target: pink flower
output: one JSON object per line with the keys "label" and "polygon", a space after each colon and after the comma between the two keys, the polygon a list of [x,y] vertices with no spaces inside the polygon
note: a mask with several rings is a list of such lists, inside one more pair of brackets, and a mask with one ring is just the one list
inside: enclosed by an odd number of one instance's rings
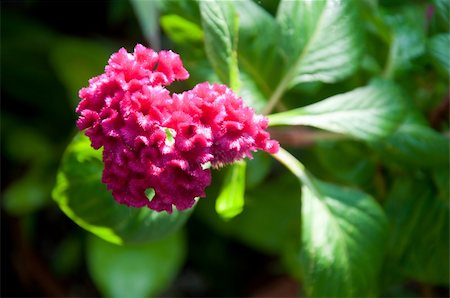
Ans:
{"label": "pink flower", "polygon": [[[210,170],[204,167],[209,162],[214,167],[228,164],[246,157],[252,158],[251,152],[259,149],[275,154],[279,147],[278,142],[271,140],[269,135],[265,130],[268,124],[267,119],[254,113],[253,109],[245,106],[241,98],[224,85],[203,83],[184,93],[171,95],[165,87],[174,81],[187,79],[189,75],[184,68],[178,55],[170,51],[162,51],[157,53],[138,44],[131,55],[123,48],[111,56],[104,74],[91,79],[89,87],[80,90],[79,95],[82,99],[76,111],[80,116],[77,122],[78,129],[85,131],[95,149],[103,148],[103,160],[105,165],[102,180],[110,191],[117,202],[135,207],[146,206],[154,210],[172,212],[173,204],[179,211],[192,207],[196,197],[204,197],[206,188],[211,182]],[[145,191],[151,187],[155,193],[153,198],[147,198]]]}

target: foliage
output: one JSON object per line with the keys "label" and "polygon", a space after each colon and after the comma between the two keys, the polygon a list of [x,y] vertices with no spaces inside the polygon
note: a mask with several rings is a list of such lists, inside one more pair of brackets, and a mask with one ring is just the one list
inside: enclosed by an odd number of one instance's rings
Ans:
{"label": "foliage", "polygon": [[[273,138],[279,139],[284,149],[272,156],[258,152],[254,158],[216,171],[206,197],[198,200],[194,210],[167,214],[117,205],[101,181],[101,152],[92,150],[86,137],[79,133],[69,142],[59,166],[53,196],[62,211],[81,227],[103,239],[89,236],[86,247],[88,266],[93,281],[105,296],[132,295],[136,297],[155,296],[167,287],[181,269],[191,238],[182,235],[191,220],[199,221],[220,237],[241,242],[259,252],[276,256],[282,272],[296,279],[303,286],[300,295],[311,297],[379,297],[399,295],[412,282],[425,289],[449,286],[449,134],[448,111],[441,111],[449,97],[450,55],[448,1],[336,1],[332,0],[314,1],[201,1],[185,0],[181,1],[131,1],[140,25],[149,43],[178,52],[191,76],[186,85],[180,84],[175,88],[187,89],[202,81],[226,83],[257,111],[268,116]],[[71,94],[70,105],[74,107],[74,92],[87,84],[88,78],[99,73],[111,47],[110,43],[47,35],[48,39],[57,40],[51,48],[50,60],[60,80]],[[45,206],[44,198],[50,183],[41,175],[43,166],[36,165],[20,180],[14,182],[5,191],[4,207],[11,214],[28,214]],[[26,159],[33,154],[25,148],[8,148],[8,153],[16,159]],[[46,139],[31,138],[34,148],[43,154],[49,150]],[[308,137],[299,126],[305,126],[312,139],[307,146],[296,146],[295,140]],[[11,93],[26,100],[30,95],[5,81]],[[6,69],[14,73],[15,61],[4,60]],[[3,135],[9,144],[17,137],[12,131]],[[3,52],[14,51],[16,44],[12,43]],[[46,75],[28,74],[44,81]],[[25,129],[18,130],[21,136],[29,135]],[[289,133],[290,139],[283,138],[283,132]]]}

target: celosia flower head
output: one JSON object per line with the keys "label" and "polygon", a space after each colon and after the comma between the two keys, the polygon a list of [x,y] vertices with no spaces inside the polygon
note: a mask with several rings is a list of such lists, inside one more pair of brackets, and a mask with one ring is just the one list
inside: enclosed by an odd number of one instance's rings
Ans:
{"label": "celosia flower head", "polygon": [[[192,207],[196,197],[204,197],[206,187],[211,183],[211,172],[204,164],[210,163],[214,167],[231,163],[246,157],[252,158],[251,151],[262,150],[272,153],[277,153],[279,146],[265,130],[268,124],[267,118],[257,114],[225,85],[202,83],[190,90],[180,94],[172,94],[164,87],[177,80],[186,80],[189,76],[178,55],[170,51],[156,52],[138,44],[132,54],[122,48],[110,58],[104,73],[89,80],[89,86],[80,90],[79,95],[82,100],[75,111],[81,115],[77,122],[78,129],[85,131],[95,149],[103,148],[104,169],[102,179],[117,202],[134,207],[146,206],[154,210],[172,212],[173,204],[179,211]],[[149,199],[146,194],[147,189],[154,189],[154,197]]]}

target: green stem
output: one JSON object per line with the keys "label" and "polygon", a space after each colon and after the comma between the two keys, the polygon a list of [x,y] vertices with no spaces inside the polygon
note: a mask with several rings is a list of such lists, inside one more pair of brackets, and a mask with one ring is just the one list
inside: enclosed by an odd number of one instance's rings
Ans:
{"label": "green stem", "polygon": [[273,93],[271,97],[268,102],[264,108],[263,113],[264,115],[268,115],[279,101],[283,95],[286,90],[288,84],[288,80],[286,79],[286,75],[284,78],[277,87],[275,91]]}
{"label": "green stem", "polygon": [[386,79],[393,79],[394,71],[394,56],[395,44],[392,43],[394,42],[391,42],[387,59],[383,72],[383,77]]}
{"label": "green stem", "polygon": [[281,163],[289,170],[305,185],[309,188],[312,192],[317,193],[317,188],[315,185],[314,179],[311,174],[308,173],[303,164],[286,150],[280,147],[280,151],[272,156]]}

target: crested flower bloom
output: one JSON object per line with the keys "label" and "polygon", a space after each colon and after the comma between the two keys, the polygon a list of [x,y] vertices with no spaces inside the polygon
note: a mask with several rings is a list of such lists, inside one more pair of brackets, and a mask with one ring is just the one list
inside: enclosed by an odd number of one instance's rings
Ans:
{"label": "crested flower bloom", "polygon": [[[189,76],[178,55],[170,51],[156,52],[138,44],[131,55],[123,48],[111,56],[103,74],[89,80],[89,86],[80,90],[79,95],[81,99],[76,111],[80,116],[76,124],[90,138],[93,149],[103,148],[104,169],[102,179],[117,202],[134,207],[146,206],[154,210],[172,212],[173,204],[179,211],[192,207],[196,197],[204,197],[206,188],[211,182],[210,170],[205,166],[208,162],[214,167],[232,163],[245,157],[252,157],[252,151],[261,150],[276,154],[279,147],[278,142],[271,140],[266,129],[268,125],[267,118],[257,114],[225,85],[204,83],[199,84],[192,89],[180,94],[172,94],[164,87],[177,80],[186,80]],[[154,189],[154,197],[149,199],[146,194],[147,189]]]}

